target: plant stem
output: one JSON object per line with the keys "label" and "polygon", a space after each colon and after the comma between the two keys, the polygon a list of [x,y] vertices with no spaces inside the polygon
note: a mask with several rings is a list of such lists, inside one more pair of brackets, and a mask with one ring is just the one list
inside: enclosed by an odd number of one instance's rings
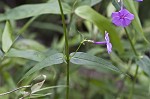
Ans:
{"label": "plant stem", "polygon": [[68,29],[66,27],[64,14],[63,11],[62,4],[61,6],[61,1],[59,0],[58,1],[61,13],[62,20],[64,33],[65,37],[65,51],[67,66],[67,78],[66,82],[67,84],[66,95],[66,99],[69,99],[69,68],[70,62],[69,53],[69,49],[68,38],[68,34],[66,29]]}
{"label": "plant stem", "polygon": [[134,75],[134,81],[133,79],[132,89],[130,91],[129,99],[132,99],[133,94],[134,90],[134,87],[136,80],[138,72],[138,70],[139,66],[136,66],[136,71]]}
{"label": "plant stem", "polygon": [[[137,66],[136,65],[136,70],[134,75],[134,79],[132,85],[132,87],[130,91],[129,99],[132,99],[133,94],[134,90],[134,86],[136,81],[137,76],[139,67]],[[135,48],[130,37],[126,28],[124,28],[126,34],[128,38],[132,49],[135,55],[138,57],[138,53],[137,53]]]}
{"label": "plant stem", "polygon": [[123,6],[123,0],[120,0],[121,5],[121,9],[123,9],[124,4]]}
{"label": "plant stem", "polygon": [[[77,52],[80,48],[83,43],[84,45],[84,42],[94,43],[94,41],[92,40],[87,40],[85,39],[81,42],[80,43],[78,47],[71,57],[69,58],[72,58]],[[98,42],[98,44],[106,44],[106,42]],[[95,42],[95,44],[96,44],[96,43]]]}
{"label": "plant stem", "polygon": [[85,41],[84,39],[79,45],[75,52],[74,53],[71,57],[72,58],[80,48],[81,46]]}
{"label": "plant stem", "polygon": [[138,54],[135,49],[131,39],[126,28],[124,28],[126,34],[128,38],[132,49],[135,55],[138,56]]}
{"label": "plant stem", "polygon": [[30,85],[26,85],[28,86],[22,86],[11,91],[5,93],[1,93],[0,96],[6,95],[19,90],[23,88],[27,88],[32,86]]}

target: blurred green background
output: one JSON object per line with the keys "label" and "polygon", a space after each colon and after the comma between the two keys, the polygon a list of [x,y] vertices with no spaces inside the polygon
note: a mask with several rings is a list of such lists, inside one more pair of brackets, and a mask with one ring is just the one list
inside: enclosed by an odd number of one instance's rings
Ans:
{"label": "blurred green background", "polygon": [[[40,99],[65,99],[65,86],[64,88],[66,77],[66,64],[64,63],[44,68],[38,71],[19,82],[21,78],[25,75],[27,71],[38,63],[43,59],[48,56],[58,52],[64,52],[65,40],[63,34],[63,30],[61,18],[60,13],[55,13],[60,10],[57,5],[52,6],[52,9],[48,9],[52,12],[48,13],[44,13],[45,10],[39,11],[38,9],[44,8],[44,5],[39,8],[32,8],[36,10],[35,11],[29,8],[27,9],[23,8],[18,11],[12,9],[19,6],[29,4],[34,4],[53,3],[57,2],[57,0],[0,0],[0,60],[0,93],[10,91],[18,87],[37,83],[43,81],[42,77],[35,78],[40,75],[46,75],[47,77],[42,87],[47,89],[38,92],[37,91],[38,95],[31,95],[30,99],[31,98]],[[69,43],[70,53],[75,52],[78,46],[83,39],[84,38],[91,39],[96,41],[100,41],[104,40],[104,30],[107,30],[110,34],[110,38],[113,44],[113,52],[108,56],[105,46],[94,45],[87,43],[83,44],[79,50],[81,52],[85,52],[91,55],[94,55],[102,58],[116,66],[122,71],[128,74],[130,77],[115,72],[104,68],[100,68],[96,67],[71,64],[70,67],[70,99],[128,99],[130,94],[130,90],[132,86],[136,63],[138,63],[133,53],[128,40],[125,34],[123,29],[119,27],[115,27],[111,22],[111,13],[116,10],[112,3],[115,0],[62,0],[66,8],[66,12],[65,16],[67,27],[69,34]],[[136,27],[134,23],[127,28],[129,32],[135,47],[141,56],[146,56],[141,60],[139,64],[143,63],[140,68],[135,83],[135,87],[133,95],[133,99],[149,99],[150,95],[150,78],[149,80],[150,72],[150,45],[145,42],[143,37]],[[138,13],[142,26],[143,32],[147,40],[150,41],[150,0],[145,0],[140,3],[134,2],[135,8]],[[20,52],[22,56],[21,56],[12,51],[6,55],[3,59],[4,53],[2,50],[2,34],[4,30],[6,19],[9,19],[12,26],[12,37],[13,41],[16,37],[18,37],[12,48],[16,49],[16,52]],[[0,97],[0,99],[18,99],[21,97],[26,95],[23,91],[31,92],[31,88],[24,88],[17,91]],[[93,10],[89,10],[84,14],[89,14],[89,16],[79,15],[75,10],[79,7],[83,6],[86,5],[90,7],[96,11],[96,14]],[[32,20],[28,27],[22,31],[21,30],[22,28],[29,20]],[[28,11],[34,15],[27,17]],[[34,16],[38,16],[33,20],[30,18]],[[38,56],[40,52],[44,56]],[[55,88],[48,88],[51,86],[55,86]],[[36,59],[32,59],[32,55],[37,57],[33,57]],[[81,10],[86,11],[86,8]],[[23,56],[28,58],[21,58]],[[45,93],[51,93],[50,95]],[[19,33],[21,32],[21,36]]]}

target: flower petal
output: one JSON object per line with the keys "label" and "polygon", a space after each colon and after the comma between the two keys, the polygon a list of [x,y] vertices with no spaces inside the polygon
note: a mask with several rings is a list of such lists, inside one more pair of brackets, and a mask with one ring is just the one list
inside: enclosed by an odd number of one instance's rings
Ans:
{"label": "flower petal", "polygon": [[131,20],[135,19],[134,18],[134,15],[130,13],[126,15],[125,18]]}
{"label": "flower petal", "polygon": [[109,55],[112,51],[112,44],[111,43],[107,43],[107,49]]}
{"label": "flower petal", "polygon": [[117,26],[122,26],[122,22],[120,18],[117,17],[113,19],[112,22],[114,24]]}
{"label": "flower petal", "polygon": [[125,15],[131,12],[129,12],[129,11],[125,9],[122,9],[118,12],[122,15]]}
{"label": "flower petal", "polygon": [[107,32],[105,30],[105,37],[106,43],[110,42],[109,37]]}
{"label": "flower petal", "polygon": [[132,21],[128,19],[124,19],[122,22],[122,26],[124,27],[128,26],[131,22]]}
{"label": "flower petal", "polygon": [[125,27],[129,25],[134,18],[134,15],[131,13],[126,9],[122,9],[118,12],[116,12],[112,13],[112,23],[116,25],[116,26],[120,26]]}
{"label": "flower petal", "polygon": [[112,18],[118,17],[119,18],[120,17],[118,12],[113,12],[111,15]]}
{"label": "flower petal", "polygon": [[142,2],[144,0],[135,0],[138,2]]}

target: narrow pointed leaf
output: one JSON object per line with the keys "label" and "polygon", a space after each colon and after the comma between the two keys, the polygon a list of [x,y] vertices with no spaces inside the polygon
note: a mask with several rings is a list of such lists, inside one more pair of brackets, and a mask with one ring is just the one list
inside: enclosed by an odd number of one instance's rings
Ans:
{"label": "narrow pointed leaf", "polygon": [[82,6],[78,7],[75,11],[76,14],[82,18],[83,18],[95,24],[103,34],[105,30],[106,31],[110,34],[111,41],[114,48],[119,52],[123,52],[123,47],[121,43],[120,39],[115,28],[111,22],[106,18],[92,9],[91,7],[87,6]]}
{"label": "narrow pointed leaf", "polygon": [[150,76],[150,58],[146,57],[148,56],[142,56],[144,57],[140,59],[137,63],[140,68],[148,75]]}
{"label": "narrow pointed leaf", "polygon": [[[26,18],[34,16],[36,16],[44,14],[51,14],[49,13],[54,14],[60,14],[60,12],[59,5],[57,0],[53,1],[55,2],[44,3],[38,4],[30,4],[22,5],[12,9],[7,12],[3,13],[5,14],[0,14],[0,21],[6,20],[8,19],[12,19],[14,20]],[[70,6],[64,3],[62,3],[64,13],[67,14],[67,13],[71,13]]]}
{"label": "narrow pointed leaf", "polygon": [[12,44],[13,43],[11,35],[12,35],[11,25],[9,21],[6,21],[5,27],[2,35],[2,48],[5,53],[8,51]]}
{"label": "narrow pointed leaf", "polygon": [[103,0],[91,0],[91,6],[92,6],[102,1]]}
{"label": "narrow pointed leaf", "polygon": [[56,88],[64,88],[68,86],[66,85],[57,85],[59,86],[55,86],[45,87],[40,89],[36,92],[47,90],[48,90]]}
{"label": "narrow pointed leaf", "polygon": [[[86,53],[81,52],[77,52],[71,59],[70,62],[74,64],[82,65],[87,66],[91,66],[92,67],[93,66],[99,68],[104,68],[112,70],[118,72],[122,72],[120,70],[109,62],[101,58],[91,55],[90,55]],[[71,56],[75,53],[71,53],[70,56]]]}
{"label": "narrow pointed leaf", "polygon": [[15,48],[20,49],[31,49],[39,51],[45,50],[46,49],[45,46],[34,40],[30,39],[20,39],[19,41],[18,39],[16,43],[15,41],[15,46],[14,44]]}
{"label": "narrow pointed leaf", "polygon": [[29,97],[32,99],[35,99],[44,97],[52,95],[52,93],[48,93],[44,94],[33,94]]}
{"label": "narrow pointed leaf", "polygon": [[78,6],[87,5],[92,6],[102,1],[103,0],[79,0],[78,2]]}
{"label": "narrow pointed leaf", "polygon": [[49,56],[40,62],[38,63],[25,74],[21,80],[34,73],[46,67],[51,66],[56,64],[60,64],[63,63],[64,58],[63,60],[63,54],[61,53],[57,53],[55,54],[54,54],[50,56]]}
{"label": "narrow pointed leaf", "polygon": [[12,49],[5,55],[8,57],[18,57],[27,59],[37,61],[41,61],[46,57],[43,53],[33,50],[22,50]]}
{"label": "narrow pointed leaf", "polygon": [[40,75],[44,78],[43,79],[42,81],[35,84],[31,87],[31,94],[35,93],[40,90],[44,83],[46,79],[46,75]]}
{"label": "narrow pointed leaf", "polygon": [[1,49],[0,50],[0,59],[3,55],[3,53]]}
{"label": "narrow pointed leaf", "polygon": [[118,2],[116,1],[118,0],[112,0],[112,3],[117,10],[120,10],[120,6]]}

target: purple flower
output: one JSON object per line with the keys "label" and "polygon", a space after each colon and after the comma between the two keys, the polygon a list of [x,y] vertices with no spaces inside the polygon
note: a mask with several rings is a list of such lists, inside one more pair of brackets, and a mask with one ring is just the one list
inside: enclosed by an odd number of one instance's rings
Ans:
{"label": "purple flower", "polygon": [[113,12],[111,16],[112,17],[112,21],[116,26],[120,26],[125,27],[129,25],[134,18],[134,15],[129,12],[129,11],[125,9],[121,9],[121,10],[117,12]]}
{"label": "purple flower", "polygon": [[142,2],[144,0],[135,0],[138,2]]}
{"label": "purple flower", "polygon": [[110,42],[108,33],[105,31],[105,37],[107,48],[108,53],[110,54],[112,50],[112,44]]}
{"label": "purple flower", "polygon": [[106,44],[108,53],[109,55],[112,51],[112,44],[110,42],[109,36],[107,32],[105,30],[105,41],[99,42],[94,42],[94,44]]}

